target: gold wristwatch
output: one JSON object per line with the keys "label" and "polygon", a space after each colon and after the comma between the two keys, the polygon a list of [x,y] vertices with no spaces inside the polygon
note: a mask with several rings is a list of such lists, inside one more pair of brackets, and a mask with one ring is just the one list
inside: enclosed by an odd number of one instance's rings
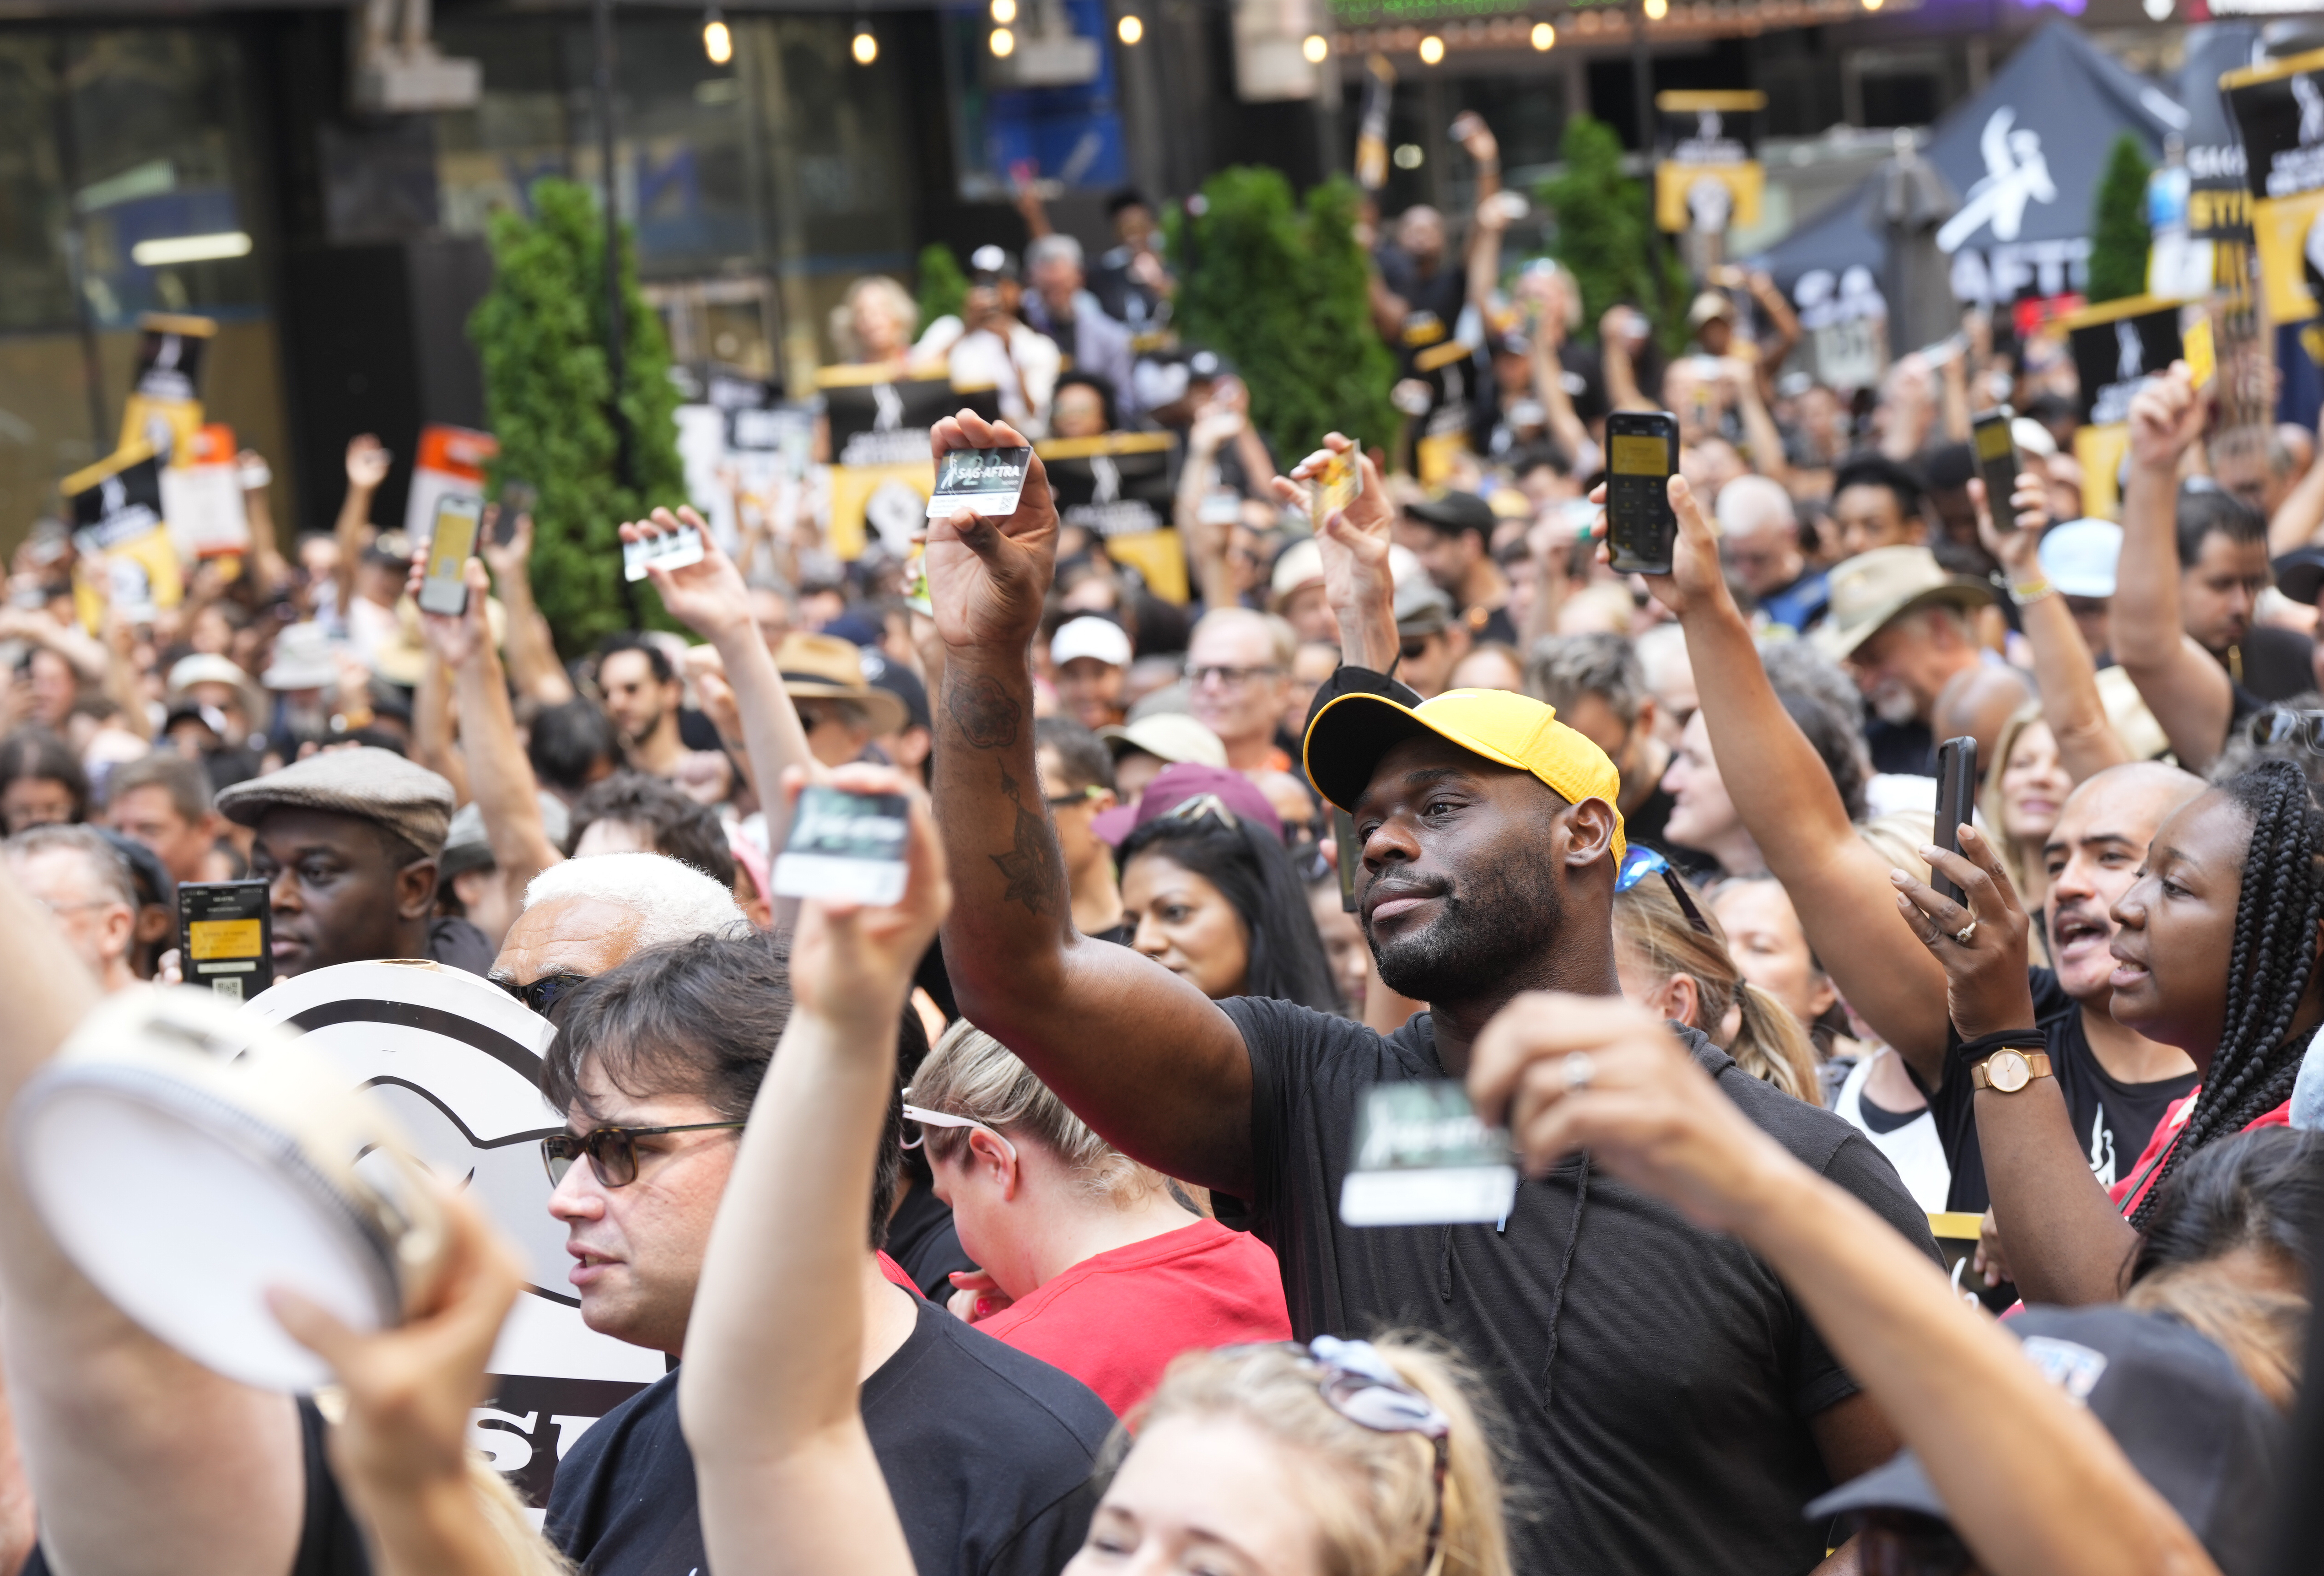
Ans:
{"label": "gold wristwatch", "polygon": [[1970,1069],[1973,1087],[2013,1094],[2025,1089],[2033,1080],[2052,1075],[2051,1059],[2045,1051],[2005,1047],[1991,1054]]}

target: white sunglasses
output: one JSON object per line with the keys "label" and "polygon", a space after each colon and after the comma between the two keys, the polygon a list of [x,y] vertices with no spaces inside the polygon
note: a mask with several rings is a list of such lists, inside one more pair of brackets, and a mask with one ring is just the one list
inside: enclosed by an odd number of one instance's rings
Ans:
{"label": "white sunglasses", "polygon": [[[1012,1143],[1004,1136],[986,1124],[960,1115],[930,1110],[908,1102],[908,1097],[901,1108],[902,1117],[924,1128],[963,1129],[984,1132],[1004,1148],[1013,1164],[1017,1159],[1017,1153]],[[910,1149],[921,1147],[927,1135],[924,1133],[901,1144],[902,1148]],[[908,1098],[910,1092],[908,1088],[904,1092]]]}

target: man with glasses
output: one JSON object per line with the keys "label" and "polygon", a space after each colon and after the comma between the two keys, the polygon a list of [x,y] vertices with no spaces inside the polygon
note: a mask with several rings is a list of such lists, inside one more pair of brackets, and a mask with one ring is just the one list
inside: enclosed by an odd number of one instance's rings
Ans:
{"label": "man with glasses", "polygon": [[1432,697],[1444,690],[1452,671],[1470,647],[1466,629],[1454,619],[1451,598],[1424,574],[1409,574],[1396,585],[1394,611],[1398,653],[1395,677],[1423,698]]}
{"label": "man with glasses", "polygon": [[[767,940],[706,937],[645,953],[569,995],[544,1070],[544,1092],[569,1125],[542,1145],[556,1187],[549,1208],[566,1225],[584,1321],[597,1331],[679,1359],[710,1233],[743,1127],[791,1010],[787,957]],[[881,1257],[901,1166],[900,1101],[891,1107],[875,1175],[865,1254],[861,1402],[864,1424],[922,1576],[1055,1576],[1082,1543],[1094,1503],[1090,1477],[1114,1420],[1103,1403],[1076,1380],[974,1330],[917,1295]],[[544,1531],[563,1553],[595,1576],[687,1576],[706,1567],[693,1462],[679,1424],[677,1369],[591,1425],[559,1462]],[[899,1028],[914,1064],[927,1048],[908,1009]]]}
{"label": "man with glasses", "polygon": [[47,909],[54,927],[107,994],[127,990],[140,982],[129,962],[141,906],[131,872],[124,858],[92,827],[71,825],[45,825],[26,829],[0,844],[8,870],[26,893]]}
{"label": "man with glasses", "polygon": [[1296,635],[1283,620],[1246,608],[1214,608],[1195,623],[1190,637],[1185,665],[1191,714],[1222,741],[1230,769],[1249,772],[1288,770],[1292,760],[1276,739],[1296,649]]}
{"label": "man with glasses", "polygon": [[[1799,1505],[1894,1453],[1897,1438],[1769,1269],[1730,1238],[1700,1230],[1579,1157],[1521,1184],[1498,1223],[1349,1228],[1338,1214],[1361,1104],[1373,1084],[1462,1078],[1485,1023],[1527,988],[1616,995],[1612,892],[1624,843],[1613,763],[1538,701],[1501,691],[1454,691],[1417,705],[1349,687],[1319,707],[1304,741],[1307,775],[1356,824],[1363,928],[1386,985],[1430,1007],[1390,1035],[1277,1000],[1209,997],[1150,960],[1069,935],[1059,861],[1043,808],[1030,800],[1032,683],[1025,655],[1052,570],[1057,521],[1037,459],[1017,512],[1006,519],[933,521],[927,559],[936,622],[949,652],[936,789],[956,902],[943,932],[946,963],[964,1014],[1009,1046],[1102,1138],[1165,1173],[1206,1186],[1278,1253],[1296,1334],[1393,1325],[1423,1328],[1461,1349],[1509,1420],[1495,1442],[1513,1491],[1533,1514],[1511,1525],[1513,1566],[1531,1573],[1637,1571],[1808,1571],[1824,1557],[1826,1529],[1800,1520]],[[1924,1217],[1868,1141],[1839,1120],[1750,1078],[1697,1031],[1677,1031],[1689,1050],[1760,1129],[1934,1255]],[[1327,533],[1348,564],[1345,654],[1379,678],[1392,613],[1388,506],[1368,459],[1363,491]],[[932,429],[936,452],[1019,441],[965,411]]]}

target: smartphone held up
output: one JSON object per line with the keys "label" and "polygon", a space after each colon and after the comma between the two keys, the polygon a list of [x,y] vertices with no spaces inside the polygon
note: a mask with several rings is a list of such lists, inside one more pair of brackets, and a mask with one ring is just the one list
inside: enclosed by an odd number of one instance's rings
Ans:
{"label": "smartphone held up", "polygon": [[1678,519],[1668,499],[1669,478],[1678,472],[1679,426],[1671,412],[1615,411],[1607,418],[1608,467],[1605,502],[1610,567],[1618,573],[1663,576],[1672,573]]}
{"label": "smartphone held up", "polygon": [[465,566],[476,548],[483,503],[482,498],[455,494],[443,497],[437,505],[418,604],[422,612],[456,618],[466,612],[467,594]]}

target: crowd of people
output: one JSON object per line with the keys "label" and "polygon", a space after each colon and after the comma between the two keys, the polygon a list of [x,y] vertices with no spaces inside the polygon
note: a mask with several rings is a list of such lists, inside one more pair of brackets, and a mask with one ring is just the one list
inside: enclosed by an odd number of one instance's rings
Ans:
{"label": "crowd of people", "polygon": [[[9,1442],[0,1452],[0,1570],[229,1572],[1214,1572],[1454,1576],[1564,1571],[2260,1572],[2319,1463],[2292,1452],[2324,1203],[2323,701],[2324,471],[2306,434],[2223,434],[2183,364],[2131,400],[2118,521],[2084,517],[2070,362],[1970,317],[1958,343],[1843,392],[1788,366],[1798,327],[1765,278],[1719,270],[1688,312],[1679,355],[1624,305],[1584,344],[1579,285],[1545,259],[1505,270],[1491,134],[1464,116],[1480,200],[1457,252],[1443,215],[1413,208],[1372,237],[1374,325],[1399,362],[1396,441],[1271,453],[1225,355],[1160,342],[1174,291],[1148,203],[1126,193],[1097,266],[1029,200],[1027,260],[980,251],[964,313],[926,327],[893,281],[862,281],[835,322],[846,353],[1000,385],[998,420],[964,410],[931,429],[933,454],[1149,426],[1180,439],[1170,498],[1193,597],[1169,601],[1033,467],[1012,514],[930,521],[916,591],[879,558],[839,566],[807,518],[725,544],[687,507],[620,524],[625,544],[700,530],[701,560],[648,573],[681,635],[643,630],[565,650],[531,595],[530,519],[487,519],[460,615],[420,611],[425,548],[371,518],[392,458],[356,438],[336,527],[192,569],[184,603],[137,622],[47,536],[18,552],[1,626],[15,679],[0,696],[0,1098],[31,1079],[99,997],[175,982],[180,883],[265,881],[276,978],[372,959],[424,959],[485,977],[554,1024],[541,1092],[564,1129],[542,1143],[582,1319],[669,1370],[562,1445],[549,1502],[530,1511],[470,1448],[467,1415],[521,1275],[478,1211],[447,1195],[451,1268],[406,1324],[366,1333],[286,1293],[274,1312],[340,1378],[328,1405],[244,1387],[168,1350],[84,1280],[0,1166]],[[1342,1209],[1376,1090],[1452,1083],[1523,1173],[1497,1220],[1352,1226]],[[807,785],[906,797],[907,886],[888,907],[781,897],[771,874]],[[1618,576],[1602,548],[1607,415],[1630,409],[1678,418],[1672,572]],[[1989,499],[1968,445],[1973,408],[2015,408],[2015,488]],[[1938,744],[1976,741],[1974,814],[1936,824]],[[1344,463],[1361,479],[1344,507],[1317,508],[1319,476]]]}

